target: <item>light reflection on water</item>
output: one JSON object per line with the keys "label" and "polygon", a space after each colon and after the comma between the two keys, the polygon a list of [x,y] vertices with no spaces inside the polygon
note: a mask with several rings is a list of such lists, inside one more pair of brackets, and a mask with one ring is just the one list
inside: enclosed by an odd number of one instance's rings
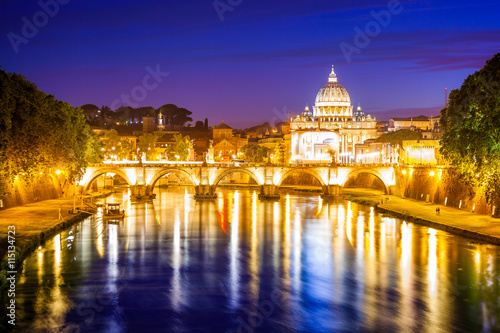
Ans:
{"label": "light reflection on water", "polygon": [[292,193],[283,195],[279,202],[259,201],[254,190],[220,190],[216,201],[197,201],[192,198],[192,188],[174,187],[160,190],[153,202],[131,202],[126,195],[121,194],[107,200],[125,201],[126,217],[119,225],[103,220],[101,215],[90,218],[55,236],[28,258],[17,286],[17,331],[102,331],[125,332],[172,331],[176,332],[205,331],[210,332],[293,331],[500,331],[500,247],[475,243],[444,232],[379,215],[369,208],[349,202],[333,202],[316,197]]}

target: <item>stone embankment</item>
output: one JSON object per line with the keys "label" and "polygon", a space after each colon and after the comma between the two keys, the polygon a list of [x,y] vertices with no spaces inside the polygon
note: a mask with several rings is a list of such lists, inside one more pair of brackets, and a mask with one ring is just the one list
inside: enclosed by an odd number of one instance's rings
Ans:
{"label": "stone embankment", "polygon": [[[483,215],[461,210],[456,208],[409,199],[405,199],[390,195],[385,195],[381,192],[371,190],[353,189],[344,189],[344,198],[351,201],[376,207],[378,211],[391,214],[407,221],[411,221],[437,229],[460,235],[483,242],[500,245],[500,219],[494,218],[488,215]],[[439,214],[435,211],[439,207]]]}

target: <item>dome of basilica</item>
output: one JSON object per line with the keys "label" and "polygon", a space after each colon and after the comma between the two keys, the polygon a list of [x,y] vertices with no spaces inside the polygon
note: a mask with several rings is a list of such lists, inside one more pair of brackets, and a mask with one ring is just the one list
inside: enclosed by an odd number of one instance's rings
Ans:
{"label": "dome of basilica", "polygon": [[320,89],[317,95],[315,102],[315,107],[340,106],[351,106],[351,102],[350,97],[347,91],[343,86],[338,83],[337,77],[332,66],[332,71],[329,77],[328,83]]}

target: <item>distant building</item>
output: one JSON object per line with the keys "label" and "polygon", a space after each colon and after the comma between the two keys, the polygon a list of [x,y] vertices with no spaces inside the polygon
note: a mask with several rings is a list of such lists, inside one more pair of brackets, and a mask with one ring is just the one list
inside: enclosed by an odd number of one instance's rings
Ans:
{"label": "distant building", "polygon": [[402,147],[401,161],[405,164],[442,164],[443,162],[442,158],[439,153],[439,140],[406,140],[402,142]]}
{"label": "distant building", "polygon": [[153,133],[156,129],[156,125],[154,121],[156,119],[153,117],[149,116],[145,116],[142,118],[143,124],[143,134],[149,133]]}
{"label": "distant building", "polygon": [[409,129],[427,131],[431,131],[435,129],[439,128],[439,117],[432,117],[430,118],[421,114],[420,116],[403,118],[390,118],[388,130],[391,131],[397,131],[403,129]]}
{"label": "distant building", "polygon": [[238,157],[242,152],[242,147],[248,143],[248,139],[243,135],[238,133],[233,135],[233,128],[229,126],[222,121],[222,123],[218,125],[213,127],[212,132],[214,155],[214,159],[217,161],[229,161],[233,159]]}
{"label": "distant building", "polygon": [[399,155],[399,145],[394,145],[390,143],[386,142],[377,142],[376,139],[367,139],[364,143],[356,145],[356,163],[367,164],[374,164],[398,163]]}
{"label": "distant building", "polygon": [[330,162],[333,154],[338,162],[346,163],[355,162],[355,146],[369,139],[378,137],[376,119],[369,115],[365,115],[360,106],[353,113],[350,97],[346,89],[339,83],[333,67],[327,84],[320,89],[317,95],[313,112],[307,106],[301,115],[296,116],[290,123],[291,139],[291,159],[296,161],[311,162]]}

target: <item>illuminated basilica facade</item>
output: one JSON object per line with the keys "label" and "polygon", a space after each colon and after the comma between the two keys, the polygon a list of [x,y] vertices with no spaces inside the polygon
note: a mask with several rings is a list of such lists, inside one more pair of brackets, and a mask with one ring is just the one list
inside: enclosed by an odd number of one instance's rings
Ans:
{"label": "illuminated basilica facade", "polygon": [[354,113],[350,98],[346,89],[339,82],[332,66],[332,71],[328,79],[328,83],[321,88],[316,96],[315,105],[312,113],[307,105],[301,115],[296,116],[290,123],[291,139],[291,150],[292,160],[306,162],[330,162],[333,155],[338,163],[346,163],[355,162],[355,144],[362,144],[365,140],[378,137],[375,118],[364,114],[359,105]]}

